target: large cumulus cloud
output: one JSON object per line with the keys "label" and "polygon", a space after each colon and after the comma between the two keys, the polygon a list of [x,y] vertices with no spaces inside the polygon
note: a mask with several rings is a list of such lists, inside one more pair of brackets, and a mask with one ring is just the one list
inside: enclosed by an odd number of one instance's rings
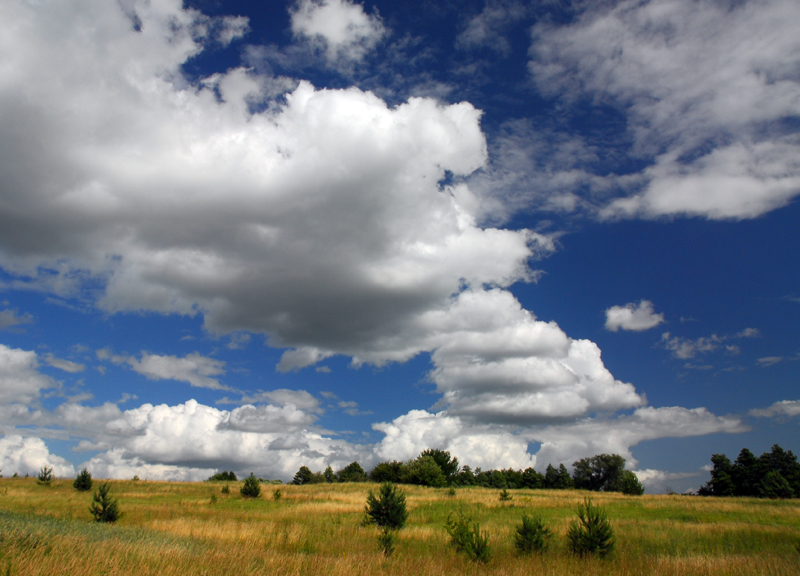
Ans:
{"label": "large cumulus cloud", "polygon": [[[462,464],[485,467],[505,467],[524,468],[531,465],[543,471],[548,464],[564,463],[570,466],[577,459],[603,453],[619,454],[626,458],[630,467],[635,467],[637,463],[630,449],[643,441],[659,438],[696,436],[722,432],[729,433],[743,432],[749,429],[738,416],[716,416],[704,408],[690,409],[678,407],[653,408],[643,406],[631,414],[609,417],[580,419],[555,425],[530,426],[525,428],[477,425],[443,412],[412,411],[389,422],[373,425],[386,435],[374,450],[381,459],[406,459],[431,446],[441,447],[458,456]],[[534,454],[529,451],[529,443],[537,443],[541,446]]]}
{"label": "large cumulus cloud", "polygon": [[527,262],[540,238],[525,231],[482,229],[476,223],[477,200],[466,186],[440,186],[444,174],[467,175],[485,162],[486,144],[479,124],[480,112],[467,103],[444,106],[431,99],[413,99],[392,109],[373,94],[356,89],[318,90],[303,81],[280,104],[263,104],[271,79],[237,67],[193,86],[182,77],[180,65],[210,42],[207,30],[241,23],[213,22],[173,1],[134,4],[127,15],[116,3],[14,4],[1,8],[10,36],[3,45],[4,66],[0,86],[1,142],[0,263],[5,269],[43,283],[45,277],[81,273],[105,287],[98,304],[108,311],[145,310],[204,315],[207,328],[214,331],[247,330],[266,333],[275,345],[312,347],[327,353],[368,353],[372,362],[406,358],[420,348],[409,345],[418,316],[444,306],[465,284],[506,286],[528,276]]}

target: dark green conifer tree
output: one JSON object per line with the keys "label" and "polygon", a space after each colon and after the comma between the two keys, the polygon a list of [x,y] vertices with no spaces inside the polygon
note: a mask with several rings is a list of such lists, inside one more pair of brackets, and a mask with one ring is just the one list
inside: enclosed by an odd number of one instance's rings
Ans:
{"label": "dark green conifer tree", "polygon": [[85,467],[77,476],[73,484],[74,488],[79,491],[87,491],[91,490],[93,484],[91,475]]}
{"label": "dark green conifer tree", "polygon": [[249,477],[245,478],[244,483],[240,490],[241,495],[246,498],[258,498],[261,490],[260,485],[259,479],[255,477],[252,471]]}
{"label": "dark green conifer tree", "polygon": [[118,520],[121,515],[119,510],[118,501],[109,495],[110,489],[110,484],[105,482],[93,496],[93,501],[89,510],[97,522],[105,522],[112,523]]}

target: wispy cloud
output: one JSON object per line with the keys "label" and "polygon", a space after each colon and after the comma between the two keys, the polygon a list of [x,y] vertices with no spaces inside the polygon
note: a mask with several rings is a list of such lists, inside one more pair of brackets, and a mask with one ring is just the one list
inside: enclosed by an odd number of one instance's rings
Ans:
{"label": "wispy cloud", "polygon": [[[715,351],[721,348],[725,342],[732,339],[753,338],[760,337],[760,330],[753,328],[747,328],[733,335],[726,335],[720,336],[713,334],[707,337],[700,337],[696,339],[691,339],[678,336],[673,336],[669,331],[662,334],[660,345],[671,352],[675,358],[687,360],[696,357],[697,355]],[[738,355],[741,351],[740,347],[736,345],[724,345],[726,352],[731,355]]]}
{"label": "wispy cloud", "polygon": [[770,356],[768,357],[757,358],[757,362],[760,366],[765,367],[772,366],[781,362],[785,359],[781,356]]}
{"label": "wispy cloud", "polygon": [[0,310],[0,330],[4,330],[17,327],[21,325],[28,324],[33,322],[33,316],[27,313],[20,315],[16,309],[7,309],[3,310]]}
{"label": "wispy cloud", "polygon": [[599,213],[601,217],[652,217],[683,214],[718,219],[752,218],[785,205],[800,192],[800,146],[791,119],[796,117],[800,83],[795,68],[800,41],[796,31],[800,21],[800,10],[793,0],[731,3],[684,0],[627,0],[611,3],[586,3],[573,23],[564,27],[544,20],[533,27],[529,69],[541,93],[579,103],[586,97],[624,112],[632,139],[631,154],[642,159],[648,165],[637,173],[641,180],[633,190],[617,189],[626,196],[610,201]]}
{"label": "wispy cloud", "polygon": [[85,370],[85,365],[56,357],[51,354],[44,355],[45,362],[51,366],[70,373],[77,373]]}

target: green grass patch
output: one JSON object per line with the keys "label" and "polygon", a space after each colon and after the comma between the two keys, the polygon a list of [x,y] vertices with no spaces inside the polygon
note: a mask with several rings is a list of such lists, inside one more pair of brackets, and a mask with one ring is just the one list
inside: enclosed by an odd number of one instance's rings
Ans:
{"label": "green grass patch", "polygon": [[[152,575],[295,574],[355,575],[464,574],[650,574],[689,575],[712,574],[800,574],[800,500],[772,501],[744,498],[706,498],[663,495],[634,497],[607,493],[591,494],[594,502],[605,509],[617,543],[609,559],[575,558],[568,549],[566,534],[586,491],[510,490],[513,501],[499,502],[496,489],[459,488],[453,496],[445,489],[404,486],[409,516],[404,528],[397,534],[394,553],[386,558],[377,547],[375,527],[361,527],[368,490],[378,492],[377,484],[281,486],[282,498],[274,500],[272,489],[264,490],[259,498],[247,499],[239,495],[240,482],[229,482],[230,494],[221,493],[223,482],[184,483],[112,481],[112,491],[124,515],[114,526],[95,523],[88,510],[92,494],[76,492],[68,480],[55,480],[51,487],[38,486],[35,479],[0,479],[0,572],[22,576],[59,573]],[[449,515],[460,511],[489,535],[492,555],[485,567],[477,565],[451,547],[445,526]],[[513,537],[524,515],[541,517],[553,534],[546,552],[532,556],[518,554]]]}

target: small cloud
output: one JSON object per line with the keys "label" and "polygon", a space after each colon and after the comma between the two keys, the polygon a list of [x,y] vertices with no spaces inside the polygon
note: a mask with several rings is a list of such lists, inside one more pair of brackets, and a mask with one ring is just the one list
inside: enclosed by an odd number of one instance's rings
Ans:
{"label": "small cloud", "polygon": [[686,363],[685,365],[684,363],[684,368],[690,369],[701,370],[709,370],[714,368],[714,366],[712,365],[706,364],[702,365],[698,365],[690,363]]}
{"label": "small cloud", "polygon": [[614,306],[606,310],[606,319],[605,326],[607,330],[616,332],[620,329],[628,331],[642,331],[650,329],[664,322],[664,318],[663,314],[656,314],[652,302],[645,300],[641,300],[638,304],[634,303],[629,303],[623,306]]}
{"label": "small cloud", "polygon": [[684,360],[694,358],[697,354],[709,352],[717,349],[722,339],[715,335],[708,337],[703,337],[693,340],[680,337],[672,337],[669,332],[663,333],[661,342],[664,347],[672,352],[674,357]]}
{"label": "small cloud", "polygon": [[736,366],[731,366],[721,369],[721,372],[738,372],[746,370],[747,369],[743,366],[738,365]]}
{"label": "small cloud", "polygon": [[273,403],[280,406],[293,405],[302,410],[313,412],[321,412],[318,399],[308,392],[304,390],[277,389],[271,391],[261,392],[263,396]]}
{"label": "small cloud", "polygon": [[320,401],[307,391],[301,390],[278,389],[269,391],[258,391],[252,394],[242,394],[241,399],[237,400],[227,397],[227,396],[214,402],[218,405],[229,404],[241,405],[248,404],[268,404],[280,407],[293,407],[300,410],[312,413],[323,413],[324,411],[320,406]]}
{"label": "small cloud", "polygon": [[[196,352],[183,357],[154,355],[143,352],[140,360],[132,356],[127,357],[110,355],[110,360],[116,364],[127,363],[134,371],[143,375],[152,380],[161,380],[165,379],[186,382],[195,387],[223,390],[231,390],[213,377],[224,374],[225,362],[202,356]],[[107,351],[103,351],[103,357],[109,355]]]}
{"label": "small cloud", "polygon": [[700,475],[700,472],[681,472],[675,473],[652,469],[645,469],[643,470],[637,470],[633,471],[639,480],[645,487],[648,493],[672,492],[670,485],[672,481],[696,477]]}
{"label": "small cloud", "polygon": [[364,415],[372,414],[372,411],[360,411],[358,408],[359,404],[354,401],[338,401],[338,406],[343,409],[344,412],[351,416]]}
{"label": "small cloud", "polygon": [[763,417],[786,416],[791,417],[800,415],[800,400],[791,401],[789,400],[776,402],[766,409],[754,409],[750,410],[749,415],[756,417]]}
{"label": "small cloud", "polygon": [[735,337],[740,338],[749,338],[760,337],[761,335],[759,330],[755,328],[746,328],[738,333],[737,333]]}
{"label": "small cloud", "polygon": [[3,330],[16,327],[20,325],[32,323],[34,317],[27,313],[19,315],[16,309],[7,309],[0,312],[0,330]]}
{"label": "small cloud", "polygon": [[334,66],[349,62],[359,61],[380,42],[387,32],[379,16],[366,14],[362,5],[353,3],[347,0],[300,0],[294,9],[290,11],[292,32],[296,37],[305,38],[314,46],[322,49],[325,53],[329,64]]}
{"label": "small cloud", "polygon": [[334,400],[338,398],[338,397],[334,392],[328,391],[324,391],[320,392],[320,395],[327,399],[332,400]]}
{"label": "small cloud", "polygon": [[320,366],[315,368],[316,372],[321,373],[331,373],[331,369],[327,366]]}
{"label": "small cloud", "polygon": [[51,354],[49,354],[44,357],[46,363],[51,366],[70,373],[77,373],[85,370],[85,365],[62,359],[56,357]]}
{"label": "small cloud", "polygon": [[763,367],[771,366],[780,363],[785,359],[781,356],[770,356],[766,357],[758,358],[757,361],[760,366]]}
{"label": "small cloud", "polygon": [[459,34],[455,41],[456,48],[464,50],[480,47],[486,47],[504,56],[508,56],[511,52],[511,46],[505,35],[506,31],[513,23],[527,17],[528,9],[525,4],[517,0],[500,0],[487,2],[482,12],[478,15],[471,19],[465,30]]}
{"label": "small cloud", "polygon": [[[685,360],[693,358],[700,354],[712,352],[723,346],[723,343],[732,339],[751,338],[760,337],[761,335],[759,330],[755,328],[745,328],[745,329],[733,335],[727,335],[719,336],[713,333],[711,336],[692,339],[677,336],[673,337],[669,331],[662,334],[661,345],[666,349],[671,351],[676,358]],[[737,345],[727,343],[724,347],[725,352],[729,355],[735,356],[741,354],[741,348]]]}
{"label": "small cloud", "polygon": [[230,339],[227,345],[227,348],[233,350],[245,348],[250,342],[251,338],[250,334],[239,332],[230,335]]}

